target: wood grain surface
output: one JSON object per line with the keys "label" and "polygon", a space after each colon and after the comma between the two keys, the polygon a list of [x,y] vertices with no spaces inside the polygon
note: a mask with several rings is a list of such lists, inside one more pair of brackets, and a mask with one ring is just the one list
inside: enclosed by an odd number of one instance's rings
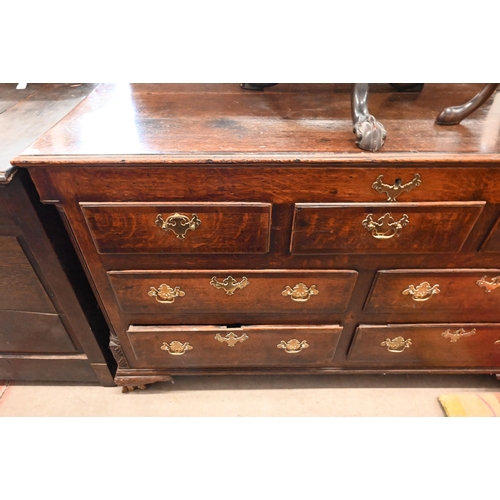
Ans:
{"label": "wood grain surface", "polygon": [[[342,329],[339,325],[279,326],[266,327],[265,325],[231,328],[212,326],[182,327],[168,327],[158,326],[144,327],[132,325],[127,332],[136,359],[128,359],[132,366],[147,368],[154,367],[166,368],[171,367],[258,366],[266,365],[279,366],[301,366],[330,364]],[[181,355],[172,355],[160,347],[165,343],[169,344],[174,341],[183,343],[188,342],[192,348]],[[277,346],[283,341],[288,342],[294,339],[307,343],[308,347],[291,354]],[[218,334],[224,338],[231,332],[238,338],[245,335],[249,338],[230,347],[227,342],[221,342],[214,338]]]}
{"label": "wood grain surface", "polygon": [[[438,324],[386,325],[379,326],[373,325],[361,325],[357,328],[352,347],[349,352],[349,359],[352,361],[396,367],[410,366],[441,367],[488,367],[497,368],[500,363],[500,345],[494,345],[500,336],[500,324],[473,324]],[[392,340],[400,336],[411,341],[411,345],[400,352],[390,352],[382,343],[388,339]],[[452,333],[462,330],[466,332],[476,331],[473,335],[465,336],[454,342],[442,335],[449,330]]]}
{"label": "wood grain surface", "polygon": [[[110,205],[102,204],[90,205],[82,203],[82,209],[90,228],[98,249],[102,253],[266,253],[269,248],[271,217],[271,208],[269,204],[236,203],[222,204],[213,203],[165,204],[130,204],[126,205],[114,204]],[[191,220],[195,215],[200,221],[200,226],[193,230],[188,230],[182,239],[172,230],[165,231],[155,223],[159,214],[164,222],[177,213]]]}
{"label": "wood grain surface", "polygon": [[[110,271],[108,274],[121,309],[126,312],[166,316],[170,321],[204,324],[201,319],[204,314],[211,313],[210,319],[218,324],[238,323],[244,315],[252,314],[257,318],[269,320],[302,323],[328,318],[333,314],[345,311],[350,300],[358,273],[354,271],[327,270],[311,271],[283,270],[238,270],[189,271],[176,272],[172,271]],[[149,294],[152,287],[158,289],[161,284],[167,284],[173,288],[178,287],[185,294],[174,299],[173,303],[162,303]],[[288,287],[292,289],[301,282],[308,287],[313,287],[317,294],[310,296],[305,302],[298,302],[283,293]],[[217,283],[221,283],[230,276],[240,283],[245,277],[247,285],[236,289],[229,295],[224,288],[216,288],[211,283],[214,277]]]}
{"label": "wood grain surface", "polygon": [[[485,204],[484,202],[455,203],[450,202],[445,204],[429,203],[357,204],[296,204],[291,247],[291,253],[313,254],[336,253],[361,253],[365,254],[382,253],[426,253],[459,252],[478,218]],[[393,224],[406,220],[405,225],[396,231],[389,230],[388,239],[378,239],[371,231],[362,225],[370,217],[376,224],[384,217]],[[387,230],[383,229],[379,234],[385,234]]]}
{"label": "wood grain surface", "polygon": [[109,163],[148,161],[145,155],[159,155],[149,160],[176,162],[194,156],[197,161],[239,161],[252,158],[260,163],[267,161],[292,162],[298,158],[314,156],[333,159],[336,155],[348,155],[359,161],[375,158],[383,159],[395,153],[423,154],[498,154],[500,143],[495,131],[500,125],[500,115],[490,102],[496,101],[498,94],[460,125],[446,127],[435,125],[436,116],[444,107],[464,103],[481,89],[482,85],[426,84],[421,94],[399,93],[387,84],[372,86],[370,96],[370,110],[384,125],[389,134],[383,150],[377,153],[365,153],[355,147],[350,110],[351,86],[334,84],[281,84],[261,92],[251,92],[241,89],[238,84],[163,84],[102,85],[72,113],[35,143],[26,153],[24,160],[34,164],[44,156],[71,156],[61,159],[66,164],[88,160],[83,157],[93,156]]}
{"label": "wood grain surface", "polygon": [[[406,314],[420,312],[423,321],[430,312],[447,312],[458,313],[467,310],[479,320],[491,311],[500,311],[500,289],[489,291],[477,283],[485,276],[486,281],[493,282],[495,277],[500,279],[500,269],[482,269],[464,270],[456,269],[451,271],[435,270],[400,270],[378,271],[373,287],[365,307],[365,311],[379,314],[395,312],[402,316]],[[410,293],[402,294],[411,285],[417,287],[426,281],[432,287],[437,285],[438,293],[433,294],[424,301],[415,301]]]}

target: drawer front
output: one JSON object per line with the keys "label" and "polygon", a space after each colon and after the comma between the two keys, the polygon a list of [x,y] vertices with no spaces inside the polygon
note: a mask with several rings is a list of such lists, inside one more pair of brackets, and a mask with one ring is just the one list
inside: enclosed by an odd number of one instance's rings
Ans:
{"label": "drawer front", "polygon": [[134,368],[202,367],[245,366],[318,366],[330,364],[332,360],[342,328],[337,325],[291,326],[249,326],[232,329],[218,326],[171,327],[167,326],[132,326],[128,329],[127,336],[135,355],[135,360],[128,360]]}
{"label": "drawer front", "polygon": [[326,270],[304,271],[287,270],[282,271],[266,270],[261,271],[241,270],[213,270],[209,271],[110,271],[108,275],[121,309],[126,312],[133,313],[164,314],[183,317],[205,313],[217,314],[220,323],[235,322],[234,318],[226,319],[228,314],[265,314],[267,318],[284,318],[288,321],[304,322],[307,317],[322,314],[327,317],[331,313],[344,311],[348,304],[358,275],[357,271],[330,271]]}
{"label": "drawer front", "polygon": [[368,254],[387,253],[416,253],[459,252],[483,209],[485,202],[441,203],[394,203],[310,204],[304,203],[295,205],[291,252],[297,254],[364,253]]}
{"label": "drawer front", "polygon": [[65,328],[57,314],[50,314],[32,313],[8,311],[0,311],[0,352],[5,353],[75,353],[76,350]]}
{"label": "drawer front", "polygon": [[383,326],[361,325],[357,328],[352,346],[349,352],[348,360],[390,367],[413,367],[417,368],[434,367],[473,367],[496,368],[500,367],[500,324],[414,324],[412,325],[387,325]]}
{"label": "drawer front", "polygon": [[264,203],[191,203],[178,204],[166,203],[161,204],[151,203],[81,203],[80,205],[99,253],[176,253],[180,254],[205,253],[267,253],[269,249],[271,218],[271,205]]}
{"label": "drawer front", "polygon": [[365,312],[378,313],[396,312],[401,315],[418,311],[427,312],[463,312],[468,311],[472,314],[483,314],[487,312],[496,312],[500,316],[500,269],[488,269],[460,270],[396,270],[378,271],[374,285],[365,307]]}

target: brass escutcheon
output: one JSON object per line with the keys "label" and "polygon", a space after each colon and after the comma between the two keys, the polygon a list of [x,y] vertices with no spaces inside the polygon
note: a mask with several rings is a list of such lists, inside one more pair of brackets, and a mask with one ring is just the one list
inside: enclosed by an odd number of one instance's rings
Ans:
{"label": "brass escutcheon", "polygon": [[411,339],[405,340],[403,337],[399,336],[391,340],[388,338],[380,344],[382,345],[380,346],[387,347],[388,352],[401,353],[405,348],[409,348],[412,344]]}
{"label": "brass escutcheon", "polygon": [[495,277],[490,280],[492,281],[487,281],[487,276],[483,276],[483,277],[476,282],[476,283],[479,287],[483,287],[485,288],[485,292],[489,293],[499,287],[500,287],[500,276]]}
{"label": "brass escutcheon", "polygon": [[209,283],[217,289],[224,289],[227,295],[233,295],[237,289],[242,289],[250,284],[249,280],[245,277],[242,277],[241,281],[237,282],[232,276],[229,276],[221,282],[218,281],[216,276],[214,276]]}
{"label": "brass escutcheon", "polygon": [[500,345],[500,340],[498,340],[494,342],[494,345]]}
{"label": "brass escutcheon", "polygon": [[191,350],[194,348],[187,342],[183,344],[181,342],[177,341],[173,341],[169,344],[165,341],[160,348],[161,349],[166,351],[170,354],[180,356],[178,355],[183,355],[186,351]]}
{"label": "brass escutcheon", "polygon": [[383,175],[379,175],[376,180],[372,185],[372,188],[378,192],[387,194],[387,201],[391,202],[395,202],[397,196],[403,192],[409,192],[413,189],[421,184],[421,179],[420,174],[416,173],[413,180],[405,184],[401,184],[401,179],[397,179],[393,185],[389,185],[382,182]]}
{"label": "brass escutcheon", "polygon": [[218,333],[215,335],[214,339],[220,342],[226,342],[229,347],[233,347],[239,342],[243,342],[249,338],[247,334],[245,333],[238,337],[235,333],[231,332],[228,333],[228,334],[223,337]]}
{"label": "brass escutcheon", "polygon": [[452,333],[449,328],[444,332],[441,335],[445,338],[449,338],[451,343],[457,343],[460,338],[464,337],[468,337],[476,334],[476,329],[472,329],[472,330],[468,332],[462,328],[461,328]]}
{"label": "brass escutcheon", "polygon": [[176,213],[168,216],[166,220],[164,220],[161,214],[157,214],[155,222],[156,225],[166,232],[171,231],[175,233],[178,239],[185,239],[185,236],[188,230],[194,230],[200,226],[201,221],[196,214],[192,214],[192,218],[190,220],[187,216]]}
{"label": "brass escutcheon", "polygon": [[284,351],[291,354],[292,354],[301,352],[304,348],[305,349],[309,347],[309,345],[305,339],[301,342],[300,342],[296,339],[292,339],[287,342],[285,341],[281,341],[277,346],[277,348],[286,350]]}
{"label": "brass escutcheon", "polygon": [[373,220],[373,214],[369,214],[362,222],[362,226],[371,232],[372,236],[377,239],[389,239],[396,235],[399,230],[409,224],[409,218],[405,213],[399,221],[395,221],[390,213],[387,213],[376,221]]}
{"label": "brass escutcheon", "polygon": [[311,285],[311,287],[307,287],[304,283],[298,283],[292,289],[290,286],[286,286],[285,290],[281,292],[284,297],[290,296],[292,300],[300,302],[304,302],[308,300],[312,295],[316,295],[320,292],[317,290],[315,285]]}
{"label": "brass escutcheon", "polygon": [[158,302],[163,303],[170,304],[174,302],[176,297],[181,297],[185,296],[185,292],[181,290],[179,286],[173,288],[166,284],[162,284],[157,288],[151,286],[148,295],[155,298]]}
{"label": "brass escutcheon", "polygon": [[401,293],[404,295],[411,295],[414,301],[426,301],[430,299],[434,294],[440,293],[439,284],[432,286],[427,282],[423,282],[416,287],[409,285],[410,286]]}

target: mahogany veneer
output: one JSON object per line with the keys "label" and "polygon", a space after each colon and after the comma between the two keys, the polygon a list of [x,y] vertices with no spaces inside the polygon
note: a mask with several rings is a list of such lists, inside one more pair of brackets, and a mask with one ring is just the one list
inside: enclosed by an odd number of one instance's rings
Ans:
{"label": "mahogany veneer", "polygon": [[281,84],[262,93],[247,93],[236,85],[100,85],[81,105],[12,163],[28,168],[43,200],[58,206],[112,329],[110,345],[118,364],[115,382],[126,387],[141,386],[179,374],[312,373],[500,373],[500,272],[498,268],[500,232],[500,98],[499,93],[459,126],[435,127],[435,115],[444,107],[465,102],[478,92],[480,85],[426,85],[420,94],[400,94],[383,85],[372,88],[369,107],[392,131],[382,152],[362,153],[352,143],[349,114],[350,86],[341,85],[303,85]]}

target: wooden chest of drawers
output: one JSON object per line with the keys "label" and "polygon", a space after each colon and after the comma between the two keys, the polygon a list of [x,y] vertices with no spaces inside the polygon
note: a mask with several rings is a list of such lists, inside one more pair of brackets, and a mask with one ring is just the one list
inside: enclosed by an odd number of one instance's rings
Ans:
{"label": "wooden chest of drawers", "polygon": [[233,85],[137,85],[100,87],[72,113],[13,162],[28,168],[44,202],[58,205],[112,330],[110,345],[119,365],[115,382],[128,388],[167,379],[177,374],[320,373],[500,373],[500,161],[498,132],[500,121],[496,100],[480,110],[463,126],[440,128],[432,125],[436,110],[467,100],[478,87],[428,85],[409,108],[402,105],[408,96],[390,94],[389,87],[373,95],[372,107],[384,105],[378,112],[393,132],[381,153],[362,153],[353,146],[349,126],[349,91],[342,86],[282,85],[266,93],[248,94]]}

